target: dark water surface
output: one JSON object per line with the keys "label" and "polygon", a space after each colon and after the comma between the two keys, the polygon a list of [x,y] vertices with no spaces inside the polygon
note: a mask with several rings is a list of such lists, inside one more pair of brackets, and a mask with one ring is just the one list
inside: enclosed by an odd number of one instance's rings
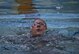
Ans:
{"label": "dark water surface", "polygon": [[21,31],[18,32],[14,35],[8,33],[7,35],[0,35],[0,53],[3,54],[79,54],[79,46],[78,48],[79,44],[79,28],[64,28],[58,29],[60,28],[56,29],[55,28],[53,29],[50,30],[50,28],[45,34],[40,37],[30,37],[30,35],[29,31],[26,32],[25,30],[25,34],[23,31]]}

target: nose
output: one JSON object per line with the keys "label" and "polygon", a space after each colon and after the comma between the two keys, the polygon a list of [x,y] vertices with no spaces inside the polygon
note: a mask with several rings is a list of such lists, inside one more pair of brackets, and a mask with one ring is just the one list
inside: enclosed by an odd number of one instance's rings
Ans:
{"label": "nose", "polygon": [[40,25],[37,25],[37,27],[40,27]]}

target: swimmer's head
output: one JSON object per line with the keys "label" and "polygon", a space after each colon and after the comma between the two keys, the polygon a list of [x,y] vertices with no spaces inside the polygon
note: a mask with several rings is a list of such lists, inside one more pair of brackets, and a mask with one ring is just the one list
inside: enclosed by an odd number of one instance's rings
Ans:
{"label": "swimmer's head", "polygon": [[33,36],[40,36],[46,31],[47,27],[47,26],[44,20],[38,18],[36,19],[35,20],[33,24],[31,29],[32,35]]}

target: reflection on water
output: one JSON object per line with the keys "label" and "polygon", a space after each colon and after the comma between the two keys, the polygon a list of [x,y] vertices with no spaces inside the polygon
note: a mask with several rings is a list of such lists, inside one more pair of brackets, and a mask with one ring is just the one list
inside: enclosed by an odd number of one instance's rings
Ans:
{"label": "reflection on water", "polygon": [[[78,7],[79,6],[79,1],[78,0],[2,0],[0,1],[0,15],[3,15],[3,14],[18,14],[18,13],[21,13],[22,14],[22,13],[36,13],[37,12],[37,13],[79,13],[79,7]],[[27,3],[27,2],[29,2]],[[28,4],[29,3],[29,4]]]}
{"label": "reflection on water", "polygon": [[[48,28],[58,28],[59,26],[59,28],[72,27],[79,27],[79,22],[69,22],[65,21],[67,22],[59,21],[50,21],[52,22],[47,21],[46,22],[48,26]],[[0,27],[31,27],[31,26],[33,22],[27,21],[27,19],[24,23],[24,21],[10,22],[0,22]]]}
{"label": "reflection on water", "polygon": [[[1,35],[5,34],[3,35],[12,34],[14,35],[16,31],[17,32],[23,33],[24,31],[24,34],[26,30],[27,32],[27,29],[30,29],[33,23],[34,19],[35,18],[1,18],[0,21],[0,31],[1,29],[0,33]],[[79,20],[77,19],[79,19],[77,15],[77,18],[72,17],[74,18],[71,17],[70,19],[69,17],[67,18],[66,19],[64,14],[64,18],[62,15],[61,17],[63,18],[59,19],[61,18],[53,18],[56,17],[57,15],[53,15],[55,16],[52,18],[41,18],[44,19],[46,21],[48,29],[58,28],[62,28],[73,27],[78,27],[79,29]],[[58,17],[59,16],[60,16],[59,14]],[[68,14],[68,16],[69,16],[69,15]],[[75,16],[76,16],[76,15],[75,14]],[[66,15],[66,17],[67,17],[67,16]],[[10,34],[10,32],[11,32],[11,33]],[[22,31],[22,32],[21,32],[21,31]]]}
{"label": "reflection on water", "polygon": [[63,13],[59,14],[54,13],[50,14],[35,14],[35,17],[34,14],[32,15],[27,14],[29,15],[4,15],[0,16],[0,28],[6,27],[4,28],[8,27],[12,28],[17,27],[26,27],[30,28],[33,22],[34,18],[41,18],[45,20],[47,24],[48,28],[59,28],[72,27],[79,27],[79,14],[65,14]]}

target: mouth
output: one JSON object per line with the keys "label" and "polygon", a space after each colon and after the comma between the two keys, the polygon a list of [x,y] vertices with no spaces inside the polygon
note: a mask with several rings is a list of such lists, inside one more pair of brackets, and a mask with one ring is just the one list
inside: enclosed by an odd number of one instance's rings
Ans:
{"label": "mouth", "polygon": [[42,30],[41,29],[37,29],[37,32],[41,32]]}

